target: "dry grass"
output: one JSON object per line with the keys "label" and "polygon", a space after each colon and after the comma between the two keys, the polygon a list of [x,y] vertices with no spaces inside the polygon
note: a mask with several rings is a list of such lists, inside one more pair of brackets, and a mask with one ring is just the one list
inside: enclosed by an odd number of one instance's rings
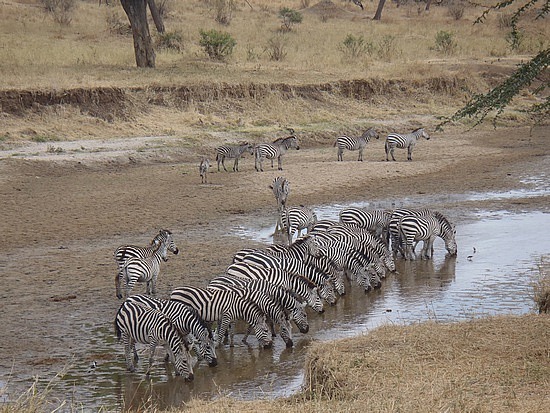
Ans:
{"label": "dry grass", "polygon": [[534,298],[535,304],[537,309],[540,314],[544,313],[546,314],[550,313],[550,264],[542,258],[540,263],[538,265],[539,273],[537,277],[533,280],[533,286]]}

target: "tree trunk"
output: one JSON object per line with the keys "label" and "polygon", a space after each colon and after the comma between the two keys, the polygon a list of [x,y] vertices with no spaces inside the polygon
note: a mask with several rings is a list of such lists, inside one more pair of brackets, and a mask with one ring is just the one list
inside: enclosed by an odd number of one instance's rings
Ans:
{"label": "tree trunk", "polygon": [[154,0],[147,0],[148,5],[155,25],[158,33],[163,33],[165,32],[165,28],[162,17],[160,14],[158,9]]}
{"label": "tree trunk", "polygon": [[381,20],[382,11],[385,4],[386,0],[379,0],[378,6],[374,18],[373,16],[373,20]]}
{"label": "tree trunk", "polygon": [[128,17],[131,26],[134,42],[134,47],[137,67],[155,67],[155,54],[152,41],[149,30],[147,19],[147,0],[120,0],[124,10]]}
{"label": "tree trunk", "polygon": [[429,11],[431,4],[432,0],[427,0],[426,7],[425,6],[425,11]]}

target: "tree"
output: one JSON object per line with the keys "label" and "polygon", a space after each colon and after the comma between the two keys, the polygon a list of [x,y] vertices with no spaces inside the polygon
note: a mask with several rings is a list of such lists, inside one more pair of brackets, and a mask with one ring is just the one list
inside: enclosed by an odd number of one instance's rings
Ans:
{"label": "tree", "polygon": [[374,20],[381,20],[382,11],[385,4],[386,0],[379,0],[378,6],[374,16],[373,19]]}
{"label": "tree", "polygon": [[[497,112],[492,122],[495,127],[497,119],[509,105],[514,97],[518,95],[523,89],[528,89],[535,95],[541,97],[541,102],[533,104],[524,111],[532,115],[535,124],[549,118],[550,112],[550,96],[544,93],[550,86],[550,81],[547,71],[550,61],[550,48],[546,48],[538,53],[530,60],[519,65],[517,69],[503,82],[485,94],[474,95],[472,99],[463,107],[437,125],[436,129],[441,130],[443,126],[451,122],[457,121],[466,117],[476,119],[474,127],[482,123],[490,113]],[[534,11],[535,19],[545,18],[550,10],[550,0],[503,0],[487,8],[473,24],[483,23],[491,11],[502,9],[514,5],[518,8],[512,14],[510,35],[512,44],[519,41],[521,31],[518,26],[520,20],[526,18],[526,13]],[[541,6],[536,9],[537,3]]]}
{"label": "tree", "polygon": [[149,30],[147,19],[147,0],[120,0],[123,8],[128,17],[132,31],[136,63],[138,67],[146,67],[155,68],[155,53],[153,48],[153,44]]}

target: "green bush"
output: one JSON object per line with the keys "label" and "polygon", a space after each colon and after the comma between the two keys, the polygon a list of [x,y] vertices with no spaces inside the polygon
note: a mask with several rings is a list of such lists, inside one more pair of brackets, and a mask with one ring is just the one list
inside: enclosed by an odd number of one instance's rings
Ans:
{"label": "green bush", "polygon": [[183,51],[184,47],[183,39],[183,35],[179,31],[170,32],[160,33],[157,34],[156,43],[156,47],[160,50],[164,49],[175,50],[179,52]]}
{"label": "green bush", "polygon": [[457,47],[457,43],[454,39],[454,34],[450,32],[444,31],[439,31],[436,35],[435,41],[435,45],[434,49],[447,55],[451,55],[455,53]]}
{"label": "green bush", "polygon": [[362,35],[358,36],[355,36],[351,34],[348,34],[342,44],[341,49],[343,53],[345,58],[352,60],[355,59],[360,58],[368,54],[369,55],[373,53],[374,46],[371,42],[367,42]]}
{"label": "green bush", "polygon": [[230,34],[213,29],[208,31],[200,30],[200,37],[201,35],[200,45],[208,55],[211,58],[217,60],[223,60],[227,57],[232,54],[233,50],[236,45],[236,42]]}
{"label": "green bush", "polygon": [[303,19],[303,17],[301,13],[295,10],[286,7],[279,10],[279,16],[282,20],[282,27],[283,31],[291,31],[293,25],[301,23]]}
{"label": "green bush", "polygon": [[266,50],[269,56],[270,60],[275,61],[283,61],[287,54],[286,49],[286,45],[287,41],[284,35],[278,35],[269,39],[268,44]]}

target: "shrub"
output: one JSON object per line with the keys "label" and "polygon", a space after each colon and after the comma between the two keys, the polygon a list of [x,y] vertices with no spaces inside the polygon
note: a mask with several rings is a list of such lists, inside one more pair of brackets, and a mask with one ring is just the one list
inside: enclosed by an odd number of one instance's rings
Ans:
{"label": "shrub", "polygon": [[283,31],[291,31],[293,25],[298,24],[302,22],[303,18],[301,13],[295,10],[286,7],[279,10],[279,16],[282,20],[282,27]]}
{"label": "shrub", "polygon": [[213,29],[208,31],[200,30],[200,37],[201,35],[200,45],[208,55],[210,58],[218,60],[223,60],[227,57],[232,54],[233,50],[236,45],[236,42],[230,34]]}
{"label": "shrub", "polygon": [[541,261],[538,265],[539,272],[538,276],[534,279],[532,284],[533,286],[534,297],[535,304],[540,314],[545,313],[550,313],[550,273],[549,266],[548,262]]}
{"label": "shrub", "polygon": [[390,35],[385,35],[378,43],[378,56],[382,59],[387,61],[391,61],[394,56],[398,53],[395,43],[395,37]]}
{"label": "shrub", "polygon": [[235,4],[234,0],[215,0],[214,3],[215,12],[216,16],[215,17],[215,21],[223,25],[229,25],[232,19],[232,15],[235,8]]}
{"label": "shrub", "polygon": [[158,33],[156,40],[156,47],[159,49],[164,49],[175,50],[179,52],[183,51],[184,47],[183,39],[183,35],[178,30],[173,32]]}
{"label": "shrub", "polygon": [[513,14],[511,13],[500,13],[502,14],[498,14],[498,24],[499,28],[504,29],[508,29],[512,27],[512,22]]}
{"label": "shrub", "polygon": [[268,45],[266,49],[269,56],[270,60],[275,61],[282,61],[286,57],[287,53],[285,49],[287,41],[285,37],[281,35],[277,35],[268,40]]}
{"label": "shrub", "polygon": [[55,22],[61,25],[68,26],[71,22],[73,13],[77,6],[76,0],[42,0],[47,12],[51,13]]}
{"label": "shrub", "polygon": [[459,20],[463,17],[465,9],[465,5],[461,2],[460,1],[458,2],[452,2],[448,7],[448,14],[453,18],[458,21]]}
{"label": "shrub", "polygon": [[371,42],[366,42],[363,36],[355,36],[351,34],[348,34],[342,44],[341,49],[343,53],[345,58],[352,60],[365,56],[367,54],[372,54],[374,46]]}
{"label": "shrub", "polygon": [[435,41],[435,45],[434,49],[447,55],[451,55],[455,53],[457,46],[453,33],[448,32],[444,31],[439,31],[436,35]]}
{"label": "shrub", "polygon": [[117,11],[113,10],[109,10],[106,16],[107,30],[108,28],[109,33],[113,34],[122,35],[129,35],[131,32],[131,28],[129,22],[128,24],[128,19],[123,19]]}

